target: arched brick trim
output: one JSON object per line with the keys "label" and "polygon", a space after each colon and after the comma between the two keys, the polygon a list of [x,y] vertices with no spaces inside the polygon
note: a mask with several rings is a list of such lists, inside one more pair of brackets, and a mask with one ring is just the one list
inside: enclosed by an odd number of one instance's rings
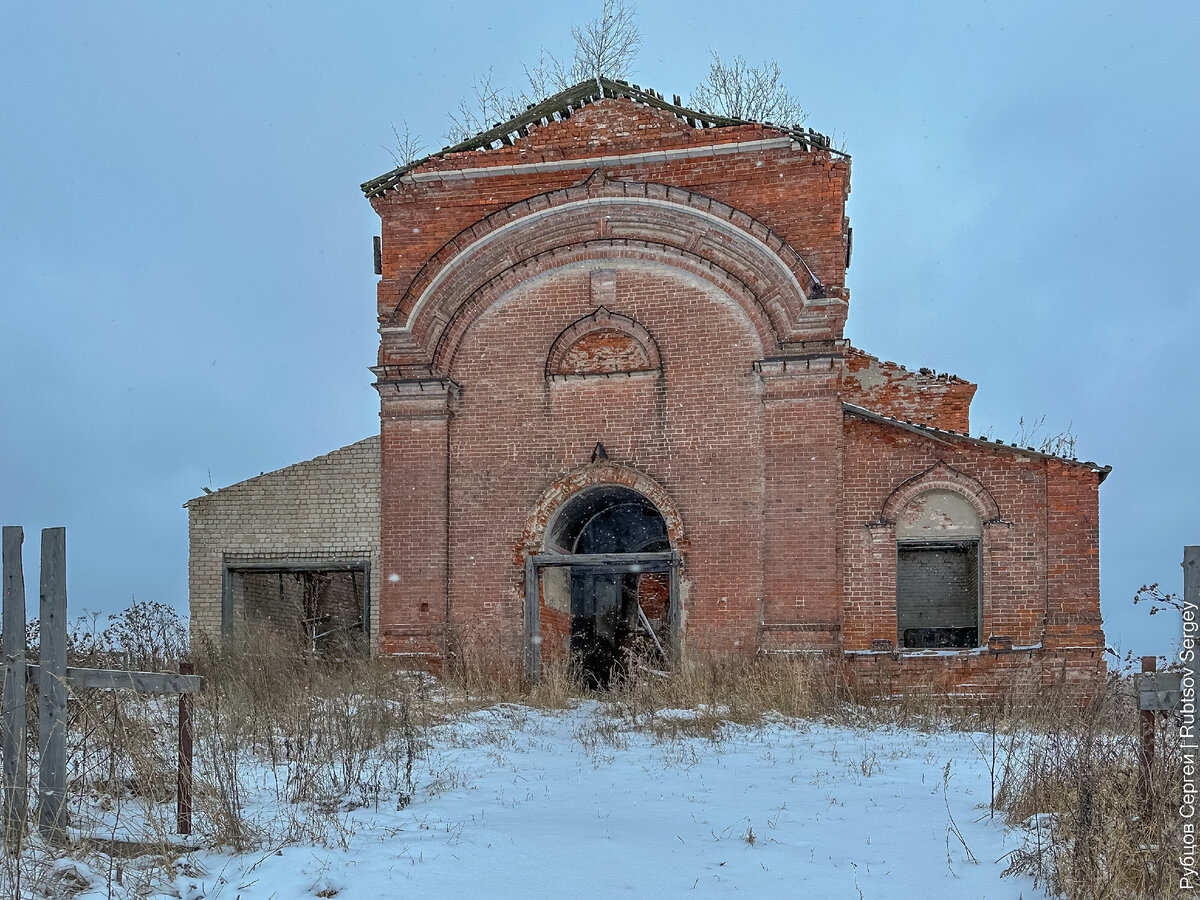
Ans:
{"label": "arched brick trim", "polygon": [[609,311],[606,307],[600,306],[595,312],[578,320],[563,330],[553,343],[548,354],[545,371],[547,376],[567,374],[566,364],[569,351],[583,338],[591,333],[606,330],[619,332],[637,344],[646,357],[646,364],[635,371],[655,370],[661,368],[661,360],[657,345],[650,333],[639,323],[630,317]]}
{"label": "arched brick trim", "polygon": [[[585,263],[602,263],[608,268],[626,259],[656,263],[689,273],[710,283],[737,302],[757,333],[764,354],[776,346],[776,339],[769,319],[746,286],[731,279],[727,273],[685,251],[646,242],[616,241],[593,241],[540,255],[514,266],[482,286],[454,311],[449,321],[436,324],[432,365],[435,372],[450,372],[459,347],[471,325],[501,296],[530,279],[567,266]],[[391,357],[388,362],[411,363],[409,359]]]}
{"label": "arched brick trim", "polygon": [[984,526],[1000,521],[1000,511],[993,497],[984,485],[972,477],[949,466],[943,461],[939,461],[923,472],[901,483],[889,496],[883,505],[881,522],[894,524],[902,510],[922,493],[938,489],[951,491],[963,496],[976,510]]}
{"label": "arched brick trim", "polygon": [[596,462],[568,474],[551,485],[540,497],[527,521],[516,555],[519,562],[526,555],[543,551],[547,530],[556,513],[565,502],[582,490],[597,485],[615,484],[627,487],[639,493],[652,502],[664,519],[672,548],[680,550],[685,547],[682,520],[678,510],[665,489],[649,476],[635,469],[607,460]]}
{"label": "arched brick trim", "polygon": [[771,325],[776,342],[840,336],[846,307],[841,289],[825,290],[797,252],[761,222],[727,205],[697,193],[658,184],[607,180],[598,171],[581,184],[529,198],[491,214],[455,236],[422,267],[382,327],[385,347],[399,364],[428,363],[439,329],[485,284],[524,261],[579,246],[609,240],[632,245],[659,245],[689,254],[701,264],[724,272],[727,278],[744,286]]}

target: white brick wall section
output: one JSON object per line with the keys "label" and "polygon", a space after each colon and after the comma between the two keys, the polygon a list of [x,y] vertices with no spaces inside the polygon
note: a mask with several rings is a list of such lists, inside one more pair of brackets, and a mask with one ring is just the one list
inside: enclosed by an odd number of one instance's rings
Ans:
{"label": "white brick wall section", "polygon": [[221,638],[222,578],[226,563],[274,560],[362,559],[370,562],[371,636],[378,635],[379,619],[377,599],[381,590],[380,523],[380,438],[373,436],[322,456],[268,473],[189,501],[189,600],[193,640],[205,635],[214,640]]}

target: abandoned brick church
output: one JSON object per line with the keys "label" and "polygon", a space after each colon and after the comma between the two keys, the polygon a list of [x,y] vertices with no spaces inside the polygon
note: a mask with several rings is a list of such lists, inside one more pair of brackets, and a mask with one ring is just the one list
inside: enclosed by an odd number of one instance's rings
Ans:
{"label": "abandoned brick church", "polygon": [[548,662],[573,659],[588,677],[602,684],[631,648],[669,660],[704,653],[827,653],[860,673],[966,691],[993,689],[1019,678],[1087,682],[1104,672],[1098,570],[1098,488],[1108,468],[968,435],[974,383],[881,361],[847,342],[850,160],[814,131],[714,117],[630,84],[603,80],[581,84],[472,139],[364,184],[383,226],[377,243],[380,433],[347,448],[189,501],[193,628],[228,636],[253,619],[302,630],[315,645],[348,636],[380,653],[414,657],[434,667],[480,638],[535,676]]}

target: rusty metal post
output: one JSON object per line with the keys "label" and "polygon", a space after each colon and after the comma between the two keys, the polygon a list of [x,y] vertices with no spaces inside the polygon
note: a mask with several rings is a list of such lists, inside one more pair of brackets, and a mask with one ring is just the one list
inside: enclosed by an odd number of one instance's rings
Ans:
{"label": "rusty metal post", "polygon": [[[177,832],[182,835],[190,835],[192,830],[193,766],[194,703],[192,693],[184,692],[179,695],[178,728],[177,816]],[[194,664],[189,662],[179,662],[179,675],[194,675]]]}
{"label": "rusty metal post", "polygon": [[[1155,721],[1156,711],[1143,709],[1139,713],[1139,734],[1140,738],[1138,783],[1139,813],[1143,824],[1149,823],[1153,812],[1152,783],[1152,770],[1155,748]],[[1142,673],[1154,673],[1157,669],[1157,658],[1153,656],[1142,656]]]}

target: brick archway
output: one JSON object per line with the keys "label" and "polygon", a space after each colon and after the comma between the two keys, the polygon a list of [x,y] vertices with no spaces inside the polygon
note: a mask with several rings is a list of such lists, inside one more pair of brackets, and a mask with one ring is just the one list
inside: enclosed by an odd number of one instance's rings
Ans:
{"label": "brick archway", "polygon": [[686,548],[682,519],[677,508],[664,488],[647,475],[633,468],[604,459],[572,472],[556,481],[541,495],[528,518],[516,554],[517,561],[522,561],[526,556],[545,551],[548,530],[556,514],[568,500],[589,487],[600,485],[617,485],[630,488],[651,502],[663,518],[672,549],[679,550]]}
{"label": "brick archway", "polygon": [[618,344],[610,338],[617,337],[621,346],[616,349],[624,350],[614,362],[615,368],[599,367],[595,371],[646,371],[660,369],[662,364],[656,341],[642,325],[630,317],[610,311],[603,304],[592,314],[582,317],[565,328],[554,341],[548,354],[545,370],[547,376],[574,374],[579,368],[578,359],[573,359],[581,343],[591,336],[603,335],[609,337],[608,344]]}
{"label": "brick archway", "polygon": [[610,181],[598,172],[579,185],[526,199],[484,218],[449,241],[419,271],[381,327],[383,365],[443,367],[446,355],[453,356],[454,340],[446,341],[453,321],[460,335],[502,292],[496,289],[563,264],[565,257],[603,259],[650,258],[686,269],[721,286],[747,313],[760,333],[764,347],[770,351],[786,341],[840,338],[847,307],[840,288],[825,289],[798,253],[766,226],[734,208],[697,193],[654,183]]}
{"label": "brick archway", "polygon": [[946,490],[958,494],[968,501],[978,514],[982,524],[987,525],[1001,521],[1000,510],[994,498],[983,484],[970,476],[951,467],[943,461],[939,461],[924,471],[897,486],[888,497],[883,505],[881,522],[894,525],[902,511],[921,494],[933,490]]}

